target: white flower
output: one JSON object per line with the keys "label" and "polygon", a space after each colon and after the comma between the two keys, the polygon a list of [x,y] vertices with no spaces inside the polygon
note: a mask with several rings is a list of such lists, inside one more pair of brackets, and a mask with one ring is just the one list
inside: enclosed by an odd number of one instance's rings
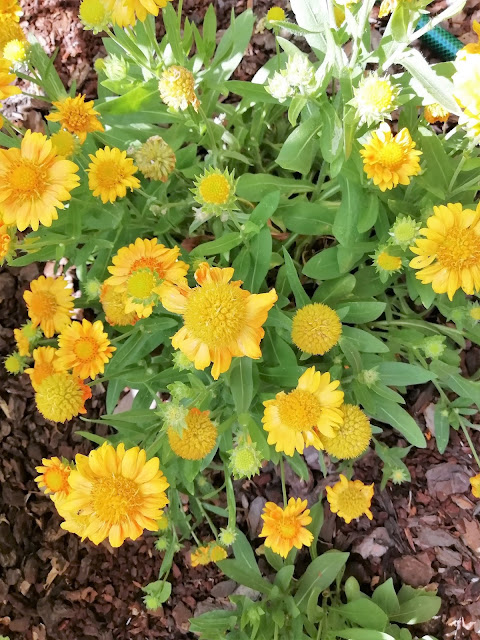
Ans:
{"label": "white flower", "polygon": [[365,123],[370,125],[376,122],[380,122],[386,119],[391,119],[391,113],[397,106],[397,99],[399,92],[399,87],[391,82],[388,77],[379,77],[377,73],[373,72],[361,79],[358,87],[354,89],[354,97],[350,102],[357,110],[360,117],[359,124]]}
{"label": "white flower", "polygon": [[315,71],[313,66],[305,55],[300,54],[296,54],[293,56],[289,56],[285,71],[285,76],[289,85],[300,89],[307,93],[312,92],[315,84]]}
{"label": "white flower", "polygon": [[195,222],[202,223],[206,221],[211,217],[209,213],[205,211],[202,207],[196,207],[198,208],[193,207],[194,215]]}
{"label": "white flower", "polygon": [[266,91],[269,93],[280,102],[283,102],[294,94],[294,90],[285,76],[284,73],[275,72],[273,76],[269,81]]}

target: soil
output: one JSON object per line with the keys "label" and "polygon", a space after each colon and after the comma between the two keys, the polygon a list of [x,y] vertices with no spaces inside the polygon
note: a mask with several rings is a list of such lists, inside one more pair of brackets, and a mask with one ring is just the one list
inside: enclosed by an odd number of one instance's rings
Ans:
{"label": "soil", "polygon": [[[10,378],[0,366],[0,632],[15,640],[119,640],[164,638],[178,640],[195,637],[188,632],[188,618],[225,605],[236,584],[226,580],[215,566],[190,568],[188,547],[178,553],[169,578],[173,586],[171,599],[155,613],[144,609],[142,587],[157,577],[163,556],[154,547],[154,537],[150,534],[113,550],[106,542],[97,547],[63,531],[51,501],[40,493],[33,480],[42,458],[55,455],[71,458],[77,453],[87,453],[92,445],[76,433],[85,426],[78,418],[64,425],[49,424],[36,410],[28,377]],[[429,441],[426,449],[412,449],[405,461],[413,478],[410,484],[388,486],[380,492],[381,469],[378,458],[371,452],[356,465],[356,478],[377,484],[371,523],[366,517],[348,526],[325,509],[325,521],[321,534],[323,549],[334,548],[351,551],[349,570],[367,591],[392,575],[398,587],[402,581],[415,586],[437,587],[444,603],[438,617],[418,631],[418,636],[427,633],[443,638],[480,640],[480,504],[469,491],[469,478],[476,470],[467,444],[455,432],[444,455],[437,454],[432,428],[433,390],[429,385],[413,390],[408,397],[408,410],[425,428]],[[49,54],[59,47],[55,65],[66,85],[76,80],[77,90],[95,98],[96,84],[92,61],[104,53],[100,38],[82,30],[77,18],[78,0],[22,0],[26,28],[34,32]],[[41,264],[17,269],[0,269],[0,356],[4,357],[14,349],[13,330],[27,319],[22,293],[40,273]],[[282,499],[278,471],[269,464],[251,481],[236,483],[240,526],[258,546],[260,515],[265,501]],[[306,457],[311,471],[308,483],[287,472],[288,493],[316,501],[327,486],[337,480],[333,466],[323,479],[316,454]],[[275,50],[272,36],[268,31],[255,34],[235,77],[247,81]],[[44,115],[40,101],[12,98],[7,107],[16,119],[35,129],[41,129]],[[237,13],[252,5],[257,16],[264,16],[270,4],[263,0],[217,0],[215,4],[221,28],[227,28],[232,5]],[[477,1],[469,0],[464,11],[445,26],[465,42],[474,40],[471,29],[473,19],[480,19]],[[185,0],[183,9],[190,19],[200,24],[208,4],[207,0]],[[102,414],[104,389],[99,384],[87,406],[89,418]],[[464,354],[469,376],[479,367],[478,349],[471,349]],[[382,436],[391,446],[406,446],[392,431]],[[430,5],[435,14],[448,4],[441,0]],[[372,26],[381,30],[381,22]]]}

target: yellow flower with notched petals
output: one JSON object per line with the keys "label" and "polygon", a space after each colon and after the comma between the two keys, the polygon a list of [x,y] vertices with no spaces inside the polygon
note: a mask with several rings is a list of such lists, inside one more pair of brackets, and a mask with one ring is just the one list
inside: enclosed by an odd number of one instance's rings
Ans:
{"label": "yellow flower with notched petals", "polygon": [[78,377],[74,376],[67,372],[60,371],[45,378],[39,385],[35,395],[35,399],[38,411],[47,419],[56,422],[64,422],[73,418],[81,413],[86,413],[85,405],[85,401],[91,397],[91,389],[82,382]]}
{"label": "yellow flower with notched petals", "polygon": [[50,139],[52,143],[53,148],[58,155],[67,158],[73,155],[76,151],[78,143],[77,139],[67,130],[62,129],[52,135]]}
{"label": "yellow flower with notched petals", "polygon": [[10,65],[8,61],[4,59],[0,58],[0,100],[3,100],[13,95],[21,93],[20,88],[12,84],[16,79],[15,75],[10,73]]}
{"label": "yellow flower with notched petals", "polygon": [[437,122],[443,123],[448,121],[450,114],[449,110],[445,109],[443,106],[438,103],[432,103],[424,107],[424,116],[428,123],[433,124]]}
{"label": "yellow flower with notched petals", "polygon": [[347,524],[365,514],[371,521],[373,516],[370,510],[371,502],[374,492],[374,485],[366,485],[359,480],[349,481],[344,475],[340,474],[340,481],[332,487],[326,487],[328,501],[332,512],[338,514]]}
{"label": "yellow flower with notched petals", "polygon": [[477,474],[477,475],[471,478],[470,479],[471,489],[473,494],[476,498],[480,498],[480,474]]}
{"label": "yellow flower with notched petals", "polygon": [[217,429],[209,417],[209,411],[201,411],[197,408],[191,408],[185,418],[186,425],[182,430],[180,435],[171,425],[168,429],[168,438],[170,446],[176,455],[187,460],[198,460],[202,459],[211,452],[215,445],[218,434]]}
{"label": "yellow flower with notched petals", "polygon": [[312,367],[306,370],[299,379],[296,389],[288,393],[282,392],[278,393],[275,398],[264,402],[265,409],[262,421],[263,427],[268,433],[268,444],[275,444],[276,451],[281,451],[290,456],[294,455],[295,450],[302,454],[306,446],[312,446],[319,450],[324,448],[323,436],[334,437],[343,421],[343,414],[340,408],[343,402],[344,393],[336,388],[341,384],[336,380],[331,381],[329,372],[322,374]]}
{"label": "yellow flower with notched petals", "polygon": [[140,318],[134,310],[128,313],[124,312],[128,301],[126,291],[120,287],[111,285],[104,283],[101,288],[100,299],[105,315],[106,321],[112,326],[121,326],[134,325]]}
{"label": "yellow flower with notched petals", "polygon": [[212,562],[218,562],[227,558],[227,553],[224,548],[215,542],[212,542],[204,546],[198,547],[191,555],[191,564],[194,568],[200,565],[206,565]]}
{"label": "yellow flower with notched petals", "polygon": [[14,338],[16,342],[18,350],[20,356],[30,356],[30,343],[29,339],[25,334],[22,328],[15,328],[14,331]]}
{"label": "yellow flower with notched petals", "polygon": [[193,74],[186,68],[176,65],[172,65],[163,71],[162,75],[159,82],[159,90],[161,98],[164,103],[175,111],[184,110],[190,105],[198,112],[200,104],[195,92],[195,83]]}
{"label": "yellow flower with notched petals", "polygon": [[58,341],[59,348],[57,354],[59,366],[65,369],[72,369],[73,374],[83,379],[88,378],[94,378],[98,374],[104,372],[104,367],[111,357],[116,348],[111,346],[108,336],[103,330],[103,324],[100,320],[92,323],[83,318],[82,322],[74,322],[63,329],[59,336]]}
{"label": "yellow flower with notched petals", "polygon": [[369,178],[383,191],[394,188],[399,184],[407,186],[410,182],[410,177],[417,175],[420,171],[419,157],[422,152],[415,149],[416,143],[412,141],[409,131],[405,127],[394,137],[387,123],[382,123],[376,132],[372,133],[370,139],[364,145],[360,153],[363,158],[364,170]]}
{"label": "yellow flower with notched petals", "polygon": [[52,375],[61,369],[58,363],[57,355],[58,351],[53,347],[49,346],[37,347],[33,352],[34,366],[25,370],[29,377],[34,390],[38,390],[39,387],[43,380]]}
{"label": "yellow flower with notched petals", "polygon": [[323,355],[336,345],[340,338],[342,331],[342,325],[337,313],[332,309],[326,305],[319,303],[305,305],[294,314],[292,325],[292,340],[295,345],[304,352],[316,355]]}
{"label": "yellow flower with notched petals", "polygon": [[68,465],[64,464],[58,457],[53,457],[49,459],[45,458],[42,459],[42,465],[35,468],[40,475],[35,478],[35,482],[38,484],[39,488],[44,488],[45,494],[51,494],[52,498],[63,500],[70,492],[70,487],[68,481],[70,475],[71,469]]}
{"label": "yellow flower with notched petals", "polygon": [[111,14],[112,22],[122,27],[135,25],[137,19],[143,22],[149,14],[156,16],[159,14],[159,9],[164,9],[171,0],[101,0],[105,5]]}
{"label": "yellow flower with notched petals", "polygon": [[106,146],[104,149],[99,149],[95,155],[89,154],[91,161],[87,170],[89,174],[89,187],[94,196],[99,196],[104,204],[108,202],[112,203],[118,198],[126,197],[127,189],[133,190],[140,187],[140,181],[134,175],[138,168],[133,164],[133,160],[127,157],[126,151]]}
{"label": "yellow flower with notched petals", "polygon": [[32,322],[35,327],[40,326],[46,338],[51,338],[56,333],[60,332],[65,326],[71,322],[71,311],[74,305],[72,291],[66,279],[62,277],[56,278],[41,276],[30,283],[30,290],[24,291],[24,299],[26,303],[28,314]]}
{"label": "yellow flower with notched petals", "polygon": [[142,534],[144,529],[151,531],[158,531],[158,521],[168,500],[165,492],[169,485],[159,466],[159,460],[156,456],[147,461],[145,450],[134,447],[126,450],[123,443],[118,445],[116,449],[105,442],[101,447],[93,451],[87,456],[77,454],[75,459],[76,469],[71,472],[69,479],[71,490],[69,496],[61,505],[66,511],[89,517],[89,522],[83,533],[82,538],[88,538],[97,545],[107,538],[113,547],[120,547],[127,538],[135,540]]}
{"label": "yellow flower with notched petals", "polygon": [[169,287],[162,298],[162,303],[167,310],[183,315],[184,325],[172,338],[172,344],[175,349],[179,349],[194,363],[196,368],[202,370],[213,363],[211,374],[215,380],[230,368],[232,357],[246,356],[256,360],[261,357],[260,342],[264,335],[263,325],[267,318],[269,311],[278,298],[274,289],[267,293],[253,294],[241,288],[242,281],[231,281],[234,274],[234,268],[213,268],[207,262],[200,264],[194,275],[199,286],[192,288]]}
{"label": "yellow flower with notched petals", "polygon": [[262,515],[263,527],[259,537],[265,537],[265,546],[284,558],[286,558],[291,549],[294,548],[300,549],[303,545],[309,547],[313,540],[313,534],[306,528],[312,521],[306,500],[290,498],[287,505],[284,509],[272,502],[267,502]]}
{"label": "yellow flower with notched petals", "polygon": [[29,226],[36,231],[41,223],[49,227],[58,217],[57,209],[64,209],[64,202],[71,198],[70,192],[80,183],[77,174],[78,166],[55,153],[50,140],[44,135],[27,130],[19,148],[0,149],[0,206],[4,223],[15,224],[21,232]]}
{"label": "yellow flower with notched petals", "polygon": [[98,119],[99,112],[94,111],[94,101],[85,102],[85,95],[78,95],[73,98],[67,97],[52,104],[58,110],[46,116],[46,119],[53,122],[61,122],[61,127],[78,136],[82,145],[85,141],[88,133],[96,131],[104,131],[104,128]]}
{"label": "yellow flower with notched petals", "polygon": [[410,261],[410,266],[419,270],[415,276],[424,284],[431,284],[433,289],[437,293],[446,293],[451,301],[456,291],[461,288],[468,295],[472,295],[480,290],[480,204],[476,210],[464,209],[460,203],[453,204],[449,203],[445,206],[433,207],[434,214],[427,219],[427,227],[420,230],[420,234],[425,237],[416,240],[416,244],[409,249],[417,256]]}
{"label": "yellow flower with notched petals", "polygon": [[112,275],[106,281],[107,285],[120,288],[126,293],[125,313],[135,312],[140,317],[148,317],[152,312],[154,306],[160,302],[169,290],[168,285],[174,285],[184,288],[189,287],[185,277],[188,270],[188,265],[178,259],[180,252],[179,246],[169,249],[162,244],[158,244],[157,238],[145,239],[137,238],[134,243],[120,249],[112,261],[114,265],[107,268]]}
{"label": "yellow flower with notched petals", "polygon": [[344,404],[341,408],[344,419],[336,434],[333,438],[323,437],[324,446],[328,454],[339,459],[353,459],[365,452],[371,440],[372,432],[369,420],[363,411],[357,406],[349,404]]}

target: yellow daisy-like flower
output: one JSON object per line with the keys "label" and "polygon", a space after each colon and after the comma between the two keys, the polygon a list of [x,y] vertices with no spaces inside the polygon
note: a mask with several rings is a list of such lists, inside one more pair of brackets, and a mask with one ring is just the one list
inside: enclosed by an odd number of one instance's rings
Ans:
{"label": "yellow daisy-like flower", "polygon": [[313,534],[305,527],[312,522],[306,500],[290,498],[287,505],[284,509],[272,502],[267,502],[262,515],[263,527],[259,537],[266,537],[264,545],[285,559],[292,548],[300,549],[304,545],[309,547],[313,540]]}
{"label": "yellow daisy-like flower", "polygon": [[62,129],[52,135],[50,139],[52,143],[53,148],[58,155],[67,158],[71,156],[76,152],[77,146],[77,139],[67,130]]}
{"label": "yellow daisy-like flower", "polygon": [[3,50],[3,58],[9,62],[13,65],[19,65],[24,62],[27,58],[29,45],[27,41],[23,39],[15,39],[9,41],[5,46]]}
{"label": "yellow daisy-like flower", "polygon": [[378,13],[379,18],[385,17],[394,11],[400,3],[405,2],[411,2],[414,0],[382,0],[382,2],[379,11],[379,15]]}
{"label": "yellow daisy-like flower", "polygon": [[342,325],[337,313],[332,309],[326,305],[319,303],[305,305],[294,314],[292,325],[292,341],[298,348],[304,352],[316,355],[323,355],[336,345],[340,338],[342,331]]}
{"label": "yellow daisy-like flower", "polygon": [[195,83],[193,74],[187,69],[181,66],[173,65],[163,71],[159,84],[159,90],[162,101],[175,111],[186,110],[190,104],[197,113],[200,103],[195,92]]}
{"label": "yellow daisy-like flower", "polygon": [[470,478],[471,489],[473,494],[476,498],[480,498],[480,474],[477,474],[477,475]]}
{"label": "yellow daisy-like flower", "polygon": [[402,261],[401,257],[392,255],[385,249],[381,249],[376,252],[374,256],[374,262],[378,273],[379,272],[392,273],[397,271],[402,268]]}
{"label": "yellow daisy-like flower", "polygon": [[60,332],[67,325],[71,323],[71,311],[74,305],[72,291],[66,279],[62,277],[56,278],[41,276],[30,283],[30,291],[24,291],[24,299],[26,303],[29,317],[35,327],[40,326],[46,338],[51,338],[56,333]]}
{"label": "yellow daisy-like flower", "polygon": [[202,459],[211,452],[215,445],[218,434],[217,429],[209,417],[209,411],[201,411],[196,408],[191,408],[185,418],[186,423],[186,427],[182,430],[181,435],[172,427],[168,427],[168,438],[170,446],[176,455],[187,460],[198,460]]}
{"label": "yellow daisy-like flower", "polygon": [[415,276],[424,284],[431,284],[433,289],[437,293],[447,293],[450,300],[460,287],[466,294],[471,295],[480,290],[480,204],[476,210],[464,209],[460,203],[454,204],[449,203],[445,206],[433,207],[434,215],[427,218],[427,227],[420,230],[420,234],[425,237],[416,240],[416,244],[409,249],[417,256],[410,261],[410,266],[419,270]]}
{"label": "yellow daisy-like flower", "polygon": [[10,41],[15,40],[19,40],[21,41],[26,39],[25,35],[22,29],[18,23],[18,18],[16,21],[10,17],[7,17],[3,19],[0,18],[0,54],[2,54],[5,47]]}
{"label": "yellow daisy-like flower", "polygon": [[162,303],[167,310],[183,315],[184,325],[172,338],[172,344],[175,349],[180,349],[199,370],[203,370],[213,362],[212,375],[215,380],[230,368],[232,357],[246,356],[256,360],[261,357],[260,342],[264,335],[263,325],[267,318],[269,311],[278,298],[274,289],[265,294],[253,294],[241,288],[242,281],[231,281],[234,274],[234,268],[213,268],[207,262],[200,264],[195,273],[195,278],[199,286],[192,289],[188,288],[170,287],[162,298]]}
{"label": "yellow daisy-like flower", "polygon": [[194,195],[194,199],[202,206],[202,211],[208,214],[214,214],[219,215],[227,211],[234,209],[236,200],[235,191],[235,181],[233,173],[230,174],[226,169],[224,172],[214,168],[205,170],[202,176],[196,176],[195,188],[191,190]]}
{"label": "yellow daisy-like flower", "polygon": [[75,458],[76,469],[71,472],[69,479],[71,491],[62,506],[65,510],[89,517],[89,522],[82,537],[87,537],[97,545],[107,538],[113,547],[120,547],[127,538],[135,540],[142,534],[144,529],[155,532],[158,528],[157,520],[161,517],[163,508],[169,503],[165,492],[169,485],[159,466],[159,459],[155,457],[147,461],[145,450],[134,447],[126,450],[123,442],[115,448],[105,442],[101,447],[90,452],[88,456],[77,454]]}
{"label": "yellow daisy-like flower", "polygon": [[12,248],[12,237],[10,234],[6,225],[0,225],[0,264],[8,257],[11,252]]}
{"label": "yellow daisy-like flower", "polygon": [[443,123],[448,121],[450,114],[449,110],[445,109],[443,106],[438,103],[434,103],[424,107],[424,116],[428,123],[433,124],[437,122]]}
{"label": "yellow daisy-like flower", "polygon": [[15,328],[14,331],[14,338],[16,342],[18,350],[20,356],[30,356],[30,343],[29,339],[25,334],[22,328]]}
{"label": "yellow daisy-like flower", "polygon": [[199,547],[191,554],[191,564],[194,568],[200,565],[206,565],[212,562],[218,562],[227,558],[227,553],[225,549],[215,542],[212,542],[207,545]]}
{"label": "yellow daisy-like flower", "polygon": [[35,482],[38,484],[39,488],[44,488],[44,493],[61,500],[67,497],[70,492],[70,488],[68,480],[71,472],[71,468],[65,464],[57,457],[53,457],[49,459],[45,458],[42,459],[42,465],[35,468],[40,475],[35,478]]}
{"label": "yellow daisy-like flower", "polygon": [[159,14],[159,9],[164,9],[171,0],[101,0],[111,13],[113,23],[122,27],[134,25],[137,19],[143,22],[149,14],[156,16]]}
{"label": "yellow daisy-like flower", "polygon": [[121,326],[134,325],[140,318],[134,310],[126,314],[125,310],[128,300],[126,291],[122,288],[104,283],[101,288],[100,299],[105,315],[106,321],[112,326]]}
{"label": "yellow daisy-like flower", "polygon": [[82,322],[75,322],[64,328],[58,338],[59,349],[57,354],[59,366],[65,369],[72,369],[73,374],[83,379],[89,378],[93,379],[98,374],[104,372],[104,367],[111,357],[116,348],[110,344],[108,336],[103,330],[103,324],[100,320],[92,323],[83,318]]}
{"label": "yellow daisy-like flower", "polygon": [[128,314],[134,312],[140,317],[148,317],[152,312],[153,308],[167,293],[172,284],[186,289],[188,285],[185,277],[188,270],[188,265],[178,259],[180,252],[179,247],[167,248],[156,239],[138,239],[127,247],[122,247],[113,259],[113,266],[108,267],[108,271],[113,275],[105,281],[108,285],[121,288],[126,294],[127,300],[124,311]]}
{"label": "yellow daisy-like flower", "polygon": [[41,382],[36,391],[35,398],[38,411],[47,419],[56,422],[64,422],[73,418],[81,413],[86,413],[85,402],[92,395],[90,387],[86,386],[79,378],[69,373],[61,371],[53,374],[47,377]]}
{"label": "yellow daisy-like flower", "polygon": [[374,485],[366,485],[359,480],[352,481],[348,481],[344,475],[340,474],[340,481],[336,483],[333,487],[326,487],[327,499],[330,505],[331,512],[338,514],[347,524],[365,514],[371,521],[373,516],[370,510],[371,502],[374,492]]}
{"label": "yellow daisy-like flower", "polygon": [[368,142],[364,144],[360,153],[363,158],[364,170],[369,178],[383,191],[394,188],[399,184],[407,186],[410,182],[410,177],[417,175],[420,171],[419,157],[422,152],[415,149],[416,143],[412,141],[409,131],[405,127],[394,137],[388,124],[382,123],[377,131],[373,132]]}
{"label": "yellow daisy-like flower", "polygon": [[25,370],[29,377],[34,390],[38,390],[41,383],[48,377],[60,370],[57,357],[57,349],[51,346],[37,347],[33,352],[34,366]]}
{"label": "yellow daisy-like flower", "polygon": [[41,223],[49,227],[58,217],[57,209],[64,209],[64,202],[71,198],[70,192],[80,183],[77,174],[78,166],[55,153],[50,142],[45,135],[28,130],[22,140],[20,148],[0,149],[0,204],[3,219],[6,224],[15,224],[21,232],[29,226],[36,231]]}
{"label": "yellow daisy-like flower", "polygon": [[393,84],[388,77],[379,77],[377,72],[372,72],[362,78],[358,87],[354,89],[354,98],[349,102],[355,107],[360,118],[359,124],[367,123],[369,125],[383,120],[391,118],[391,114],[398,106],[397,100],[400,89],[397,85]]}
{"label": "yellow daisy-like flower", "polygon": [[79,17],[85,29],[92,30],[94,34],[98,33],[106,28],[111,20],[111,16],[110,12],[107,8],[104,0],[82,0],[79,9]]}
{"label": "yellow daisy-like flower", "polygon": [[99,112],[94,111],[94,101],[85,102],[85,95],[77,95],[75,98],[67,97],[60,101],[54,102],[53,105],[57,111],[46,116],[46,119],[53,122],[61,122],[61,127],[78,136],[82,145],[85,141],[88,133],[99,131],[104,131],[104,128],[98,119]]}
{"label": "yellow daisy-like flower", "polygon": [[0,0],[0,22],[11,21],[18,22],[20,17],[22,14],[22,10],[20,6],[16,0]]}
{"label": "yellow daisy-like flower", "polygon": [[12,84],[16,79],[15,75],[10,73],[10,65],[8,61],[4,59],[0,58],[0,100],[3,100],[13,95],[21,93],[20,88]]}
{"label": "yellow daisy-like flower", "polygon": [[294,455],[295,450],[302,454],[306,446],[314,446],[317,450],[324,449],[323,437],[334,437],[343,422],[343,414],[341,408],[344,396],[343,392],[337,389],[340,383],[336,380],[331,381],[329,372],[322,374],[312,367],[306,370],[299,379],[297,387],[289,393],[281,392],[277,394],[275,398],[264,402],[265,409],[262,421],[263,427],[268,433],[268,444],[275,444],[276,451],[281,451],[290,456]]}
{"label": "yellow daisy-like flower", "polygon": [[344,420],[337,433],[333,438],[323,437],[324,447],[328,454],[339,459],[352,459],[357,457],[366,451],[370,442],[372,433],[369,419],[365,414],[357,405],[345,404],[341,407]]}
{"label": "yellow daisy-like flower", "polygon": [[159,136],[152,136],[134,152],[133,156],[136,164],[145,177],[154,180],[166,182],[169,176],[175,168],[176,160],[175,154],[172,148]]}
{"label": "yellow daisy-like flower", "polygon": [[105,205],[108,201],[112,203],[118,198],[126,197],[127,189],[133,190],[140,187],[140,181],[134,175],[138,168],[133,164],[133,160],[127,157],[126,151],[106,146],[104,149],[99,149],[95,155],[89,154],[91,161],[87,170],[89,174],[89,187],[94,196],[99,196]]}
{"label": "yellow daisy-like flower", "polygon": [[64,505],[65,505],[66,500],[57,501],[54,503],[58,513],[65,520],[60,525],[61,528],[71,533],[75,534],[83,539],[85,538],[85,532],[90,522],[90,516],[80,515],[77,512],[66,509]]}
{"label": "yellow daisy-like flower", "polygon": [[4,366],[7,372],[12,375],[17,375],[23,372],[25,365],[25,357],[21,356],[18,352],[13,352],[4,359]]}
{"label": "yellow daisy-like flower", "polygon": [[284,21],[286,17],[285,11],[280,7],[274,6],[268,10],[266,17],[268,22],[277,21]]}

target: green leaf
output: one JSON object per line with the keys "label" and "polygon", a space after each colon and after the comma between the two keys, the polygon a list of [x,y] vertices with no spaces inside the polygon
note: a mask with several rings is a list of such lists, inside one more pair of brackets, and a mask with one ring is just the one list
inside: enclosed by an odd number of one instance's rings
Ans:
{"label": "green leaf", "polygon": [[375,337],[372,333],[354,327],[344,326],[342,328],[342,336],[352,342],[352,343],[360,352],[373,353],[385,353],[389,351],[388,346],[379,339]]}
{"label": "green leaf", "polygon": [[395,640],[395,638],[389,634],[373,629],[356,629],[351,629],[335,630],[333,633],[338,637],[343,638],[346,640]]}
{"label": "green leaf", "polygon": [[309,473],[308,468],[303,458],[295,451],[293,456],[287,458],[287,464],[289,465],[296,475],[306,482],[308,481],[309,477]]}
{"label": "green leaf", "polygon": [[261,200],[249,216],[248,221],[260,227],[264,226],[267,222],[276,212],[280,201],[280,191],[272,191],[266,195]]}
{"label": "green leaf", "polygon": [[326,3],[319,3],[318,0],[291,0],[291,7],[295,14],[296,22],[299,26],[307,31],[311,32],[311,35],[305,35],[305,38],[312,48],[316,48],[325,52],[326,46],[324,37],[321,35],[325,28],[324,25],[328,24],[329,18]]}
{"label": "green leaf", "polygon": [[253,293],[257,293],[264,283],[267,274],[270,268],[270,263],[272,252],[272,238],[269,227],[264,226],[257,235],[252,238],[249,249],[252,260],[252,265],[244,281],[244,285],[246,289]]}
{"label": "green leaf", "polygon": [[[121,96],[96,105],[96,108],[102,116],[134,113],[145,109],[149,106],[153,106],[159,103],[157,80],[150,80],[150,81],[139,85],[134,89]],[[162,119],[158,116],[158,123]]]}
{"label": "green leaf", "polygon": [[369,599],[361,598],[352,601],[334,610],[338,612],[341,616],[354,623],[360,626],[374,629],[383,632],[388,624],[388,616],[379,606]]}
{"label": "green leaf", "polygon": [[417,447],[422,448],[426,446],[425,438],[420,428],[413,418],[403,409],[398,404],[382,399],[382,403],[375,406],[372,412],[372,407],[365,407],[372,417],[380,421],[388,424],[394,427],[412,444]]}
{"label": "green leaf", "polygon": [[420,595],[401,603],[398,613],[390,617],[391,621],[406,624],[417,624],[426,622],[436,615],[440,609],[441,605],[441,598],[437,596],[423,595]]}
{"label": "green leaf", "polygon": [[234,628],[237,622],[237,617],[235,612],[218,609],[190,619],[190,626],[189,630],[193,633],[197,633],[202,640],[224,640],[226,632]]}
{"label": "green leaf", "polygon": [[315,280],[328,280],[336,278],[340,276],[341,272],[338,265],[338,249],[336,246],[322,250],[312,257],[305,265],[303,269],[303,274]]}
{"label": "green leaf", "polygon": [[334,208],[330,206],[326,203],[318,202],[313,203],[304,199],[304,197],[297,197],[287,201],[287,202],[278,208],[276,215],[281,218],[287,229],[296,233],[318,236],[330,235],[332,232],[332,226],[334,218]]}
{"label": "green leaf", "polygon": [[464,399],[468,398],[480,408],[480,382],[467,379],[451,370],[453,368],[441,361],[434,361],[431,366],[440,378],[443,383],[447,386],[455,393]]}
{"label": "green leaf", "polygon": [[300,308],[310,303],[310,299],[304,290],[297,273],[294,263],[287,250],[283,247],[283,252],[287,276],[291,288],[295,297],[297,308]]}
{"label": "green leaf", "polygon": [[296,126],[298,117],[303,109],[307,105],[308,101],[307,97],[302,95],[295,95],[291,100],[290,105],[288,111],[288,119],[293,128]]}
{"label": "green leaf", "polygon": [[320,147],[322,155],[326,162],[333,163],[343,151],[343,135],[344,133],[342,123],[334,107],[328,99],[323,99],[321,107],[321,113],[323,121],[322,134],[320,138]]}
{"label": "green leaf", "polygon": [[394,587],[392,578],[390,578],[374,590],[372,597],[373,602],[376,604],[389,616],[396,614],[400,608],[400,604]]}
{"label": "green leaf", "polygon": [[[387,303],[375,301],[356,301],[354,302],[349,302],[345,306],[347,310],[344,316],[342,316],[342,321],[346,323],[361,324],[376,320],[384,311]],[[345,308],[343,307],[338,307],[338,310]]]}
{"label": "green leaf", "polygon": [[247,413],[250,407],[254,393],[253,386],[253,380],[252,369],[253,363],[250,358],[236,358],[231,367],[229,373],[229,383],[236,410],[238,414]]}
{"label": "green leaf", "polygon": [[246,566],[240,561],[236,559],[227,559],[217,562],[217,564],[222,572],[228,577],[238,583],[265,594],[269,594],[273,586],[258,573],[252,571],[250,567]]}
{"label": "green leaf", "polygon": [[362,186],[339,175],[337,179],[341,188],[342,196],[341,204],[335,216],[333,227],[333,233],[341,245],[348,247],[352,246],[358,238],[358,233],[357,226],[359,213],[364,207],[364,194]]}
{"label": "green leaf", "polygon": [[240,176],[237,183],[236,191],[238,196],[253,202],[258,202],[267,194],[272,191],[279,191],[284,194],[305,193],[313,191],[314,187],[312,183],[304,180],[299,180],[292,178],[285,178],[268,174],[251,174],[245,173]]}
{"label": "green leaf", "polygon": [[378,371],[380,375],[382,383],[386,385],[399,386],[406,386],[416,384],[422,384],[438,378],[434,373],[420,366],[401,362],[383,362],[378,365]]}
{"label": "green leaf", "polygon": [[321,302],[330,306],[336,301],[344,299],[352,292],[355,287],[356,281],[355,276],[351,274],[346,274],[336,279],[325,282],[320,285],[315,292],[312,298],[313,302]]}
{"label": "green leaf", "polygon": [[304,175],[309,172],[316,152],[316,139],[321,127],[321,123],[320,118],[310,117],[299,125],[288,137],[285,141],[281,149],[276,161],[278,165],[285,169],[298,172]]}
{"label": "green leaf", "polygon": [[212,241],[201,244],[196,247],[190,252],[190,256],[197,258],[225,253],[243,242],[242,238],[238,232],[230,232]]}
{"label": "green leaf", "polygon": [[452,159],[448,156],[445,149],[445,145],[435,133],[427,129],[422,127],[420,131],[422,135],[421,146],[423,157],[426,162],[426,170],[422,176],[424,180],[433,182],[436,187],[441,189],[445,197],[448,192],[449,186],[454,173],[454,168]]}
{"label": "green leaf", "polygon": [[372,193],[365,195],[365,204],[362,210],[359,212],[357,228],[359,233],[364,233],[370,230],[374,225],[377,219],[379,211],[379,206],[380,202],[376,194]]}
{"label": "green leaf", "polygon": [[335,579],[342,570],[350,554],[346,553],[335,551],[325,553],[314,560],[308,567],[298,582],[295,598],[296,604],[300,610],[305,606],[312,591],[316,590],[320,592],[327,588]]}
{"label": "green leaf", "polygon": [[[442,404],[439,403],[435,405],[434,416],[435,437],[439,453],[443,454],[445,451],[449,441],[450,433],[450,424],[448,412]],[[446,415],[443,415],[445,411]]]}

